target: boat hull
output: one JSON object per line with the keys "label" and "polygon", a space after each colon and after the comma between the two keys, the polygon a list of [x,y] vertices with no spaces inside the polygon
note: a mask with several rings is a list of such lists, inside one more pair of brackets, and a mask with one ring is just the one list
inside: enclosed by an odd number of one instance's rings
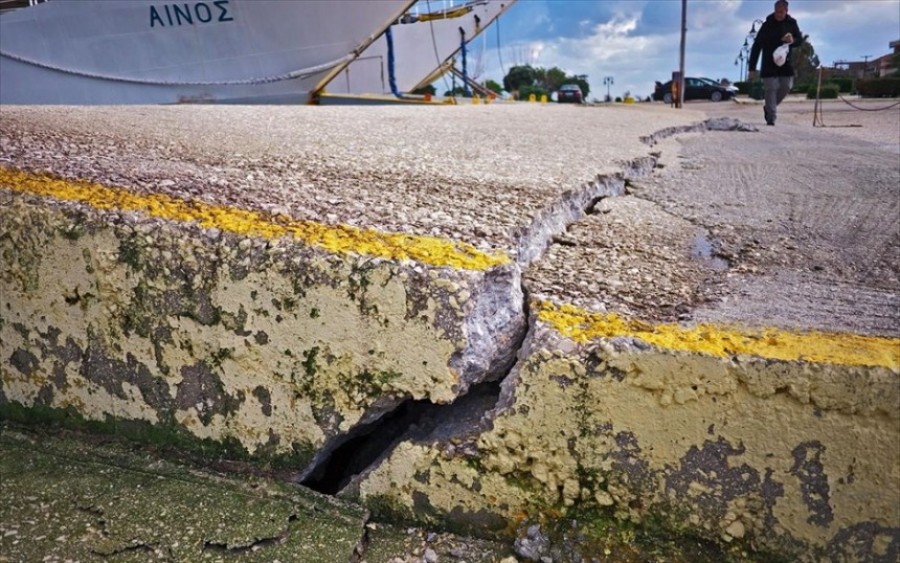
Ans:
{"label": "boat hull", "polygon": [[179,103],[305,103],[311,91],[348,63],[411,5],[411,0],[199,0],[172,2],[149,0],[56,0],[0,14],[0,104],[156,104]]}
{"label": "boat hull", "polygon": [[[472,11],[460,17],[394,25],[391,27],[394,57],[394,74],[397,90],[402,93],[411,92],[429,78],[440,74],[439,69],[460,52],[461,42],[460,28],[464,30],[467,43],[479,35],[515,2],[515,0],[484,0],[472,3]],[[393,94],[389,82],[388,49],[386,36],[381,36],[356,59],[336,76],[325,88],[328,94]],[[407,13],[414,14],[416,8],[423,9],[427,4],[421,1]],[[438,6],[439,2],[432,2],[432,6]]]}

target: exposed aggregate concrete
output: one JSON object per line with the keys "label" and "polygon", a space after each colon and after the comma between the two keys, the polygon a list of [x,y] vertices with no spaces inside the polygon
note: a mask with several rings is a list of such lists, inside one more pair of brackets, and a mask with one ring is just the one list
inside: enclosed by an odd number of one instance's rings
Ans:
{"label": "exposed aggregate concrete", "polygon": [[[518,349],[519,363],[504,382],[499,402],[478,425],[469,417],[400,443],[344,491],[392,515],[508,535],[510,523],[519,522],[518,555],[564,561],[609,555],[592,533],[629,522],[658,524],[661,535],[679,530],[727,548],[718,554],[744,559],[747,548],[797,557],[890,557],[900,546],[900,517],[890,503],[898,494],[897,358],[858,367],[747,357],[722,358],[649,346],[638,337],[562,337],[568,328],[535,316],[544,301],[575,305],[589,314],[608,311],[646,323],[693,320],[734,292],[727,280],[772,267],[772,263],[730,251],[753,233],[753,212],[745,226],[716,207],[705,215],[696,204],[709,194],[688,190],[690,166],[673,166],[672,147],[724,136],[717,144],[730,147],[736,136],[759,135],[755,127],[732,121],[702,123],[698,113],[668,111],[661,107],[561,108],[517,105],[486,108],[375,109],[362,121],[356,108],[276,108],[262,118],[258,108],[196,108],[78,109],[61,116],[52,108],[3,108],[0,163],[127,187],[143,195],[163,194],[324,223],[445,237],[509,257],[512,265],[491,266],[484,274],[428,267],[412,276],[404,259],[382,263],[349,256],[303,258],[301,270],[315,272],[324,260],[335,273],[305,278],[311,310],[320,302],[359,309],[359,323],[386,326],[398,317],[365,306],[428,313],[425,323],[441,330],[457,350],[435,362],[462,376],[451,385],[437,376],[434,388],[389,384],[405,396],[447,403],[476,383],[502,375]],[[269,384],[254,386],[242,376],[271,360],[264,351],[278,329],[264,329],[238,305],[254,300],[251,288],[271,286],[270,244],[241,243],[217,267],[240,270],[237,281],[248,286],[230,295],[220,276],[213,285],[160,287],[152,302],[163,318],[189,306],[191,323],[210,323],[212,310],[229,312],[224,328],[241,337],[249,353],[240,374],[227,367],[235,358],[215,354],[180,369],[185,378],[170,407],[159,393],[162,410],[191,411],[209,437],[234,436],[252,451],[263,437],[245,439],[274,413],[281,393]],[[151,397],[147,368],[169,352],[143,343],[144,360],[116,359],[99,353],[94,332],[61,346],[56,326],[38,329],[31,346],[17,346],[6,368],[1,399],[53,405],[54,385],[24,390],[39,372],[53,372],[57,388],[73,377],[59,367],[92,346],[84,371],[96,397],[76,406],[102,416],[138,407],[126,416],[158,422],[161,409],[139,406]],[[397,402],[378,399],[386,380],[345,409],[310,401],[319,431],[331,437],[378,417]],[[754,308],[735,309],[732,318],[749,324],[851,329],[890,336],[897,316],[885,315],[887,324],[848,323],[859,310],[850,305],[835,324],[787,322],[777,316],[745,315]],[[400,381],[417,380],[413,360],[429,337],[407,335],[387,356],[411,359],[397,371]],[[531,337],[519,348],[522,293],[517,294],[519,269],[526,266],[524,286],[530,295]],[[578,540],[544,536],[539,527],[581,518]],[[40,258],[28,258],[6,274],[27,290]],[[199,332],[161,322],[153,335],[193,343]],[[77,206],[61,206],[61,234],[93,213]],[[365,299],[353,295],[360,264],[376,268]],[[77,287],[57,301],[62,312],[94,295]],[[858,284],[854,296],[874,290],[896,300],[896,282],[877,286]],[[328,287],[350,279],[351,300],[324,296]],[[156,262],[169,272],[179,272],[180,246]],[[382,290],[399,274],[406,297],[398,300]],[[442,295],[443,314],[411,294]],[[228,418],[251,403],[262,419]],[[12,197],[9,217],[30,215],[19,206],[27,198]],[[876,444],[875,453],[858,460],[858,443]],[[880,268],[896,277],[896,264],[888,253]],[[473,296],[474,305],[458,310],[460,291]],[[113,372],[131,373],[129,384],[114,382]],[[27,335],[29,320],[5,334]],[[297,250],[278,241],[274,247],[289,255]],[[125,213],[122,224],[146,221]],[[336,368],[334,382],[340,388],[344,369]],[[195,305],[184,302],[186,295],[201,295]],[[321,337],[322,347],[335,341],[334,335]],[[656,163],[664,173],[647,178]],[[57,367],[38,367],[52,356]]]}
{"label": "exposed aggregate concrete", "polygon": [[274,212],[330,224],[360,225],[390,232],[441,236],[485,247],[515,248],[515,235],[534,215],[564,192],[577,189],[600,176],[619,174],[635,159],[647,157],[647,146],[639,139],[667,126],[689,126],[703,119],[702,113],[665,111],[661,108],[618,108],[531,107],[519,105],[366,108],[363,120],[358,107],[270,107],[262,117],[256,107],[173,107],[101,108],[66,108],[64,117],[51,108],[4,108],[0,158],[29,170],[47,170],[66,176],[129,186],[144,192],[195,197],[213,203]]}

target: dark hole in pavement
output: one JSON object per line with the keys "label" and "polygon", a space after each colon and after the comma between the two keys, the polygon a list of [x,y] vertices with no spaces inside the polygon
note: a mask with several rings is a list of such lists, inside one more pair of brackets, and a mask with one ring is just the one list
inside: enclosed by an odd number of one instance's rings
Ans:
{"label": "dark hole in pavement", "polygon": [[600,212],[597,206],[605,199],[609,196],[602,196],[591,199],[585,207],[585,214],[588,215],[596,214],[600,213]]}
{"label": "dark hole in pavement", "polygon": [[477,432],[485,426],[483,415],[494,408],[500,395],[500,381],[480,383],[472,387],[467,394],[448,405],[437,405],[425,400],[410,400],[373,422],[359,427],[314,466],[301,481],[302,485],[324,494],[336,494],[349,484],[352,479],[387,456],[396,444],[405,440],[447,441],[451,438]]}

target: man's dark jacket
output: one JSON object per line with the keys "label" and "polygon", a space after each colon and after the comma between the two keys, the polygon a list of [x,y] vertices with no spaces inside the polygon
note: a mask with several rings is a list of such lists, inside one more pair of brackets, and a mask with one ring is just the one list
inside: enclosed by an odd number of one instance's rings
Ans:
{"label": "man's dark jacket", "polygon": [[762,63],[760,75],[762,78],[773,77],[789,77],[794,76],[794,70],[791,61],[790,53],[785,64],[780,67],[775,64],[773,57],[774,51],[783,44],[782,37],[788,33],[792,34],[794,41],[791,45],[791,55],[795,48],[800,46],[803,42],[803,37],[800,31],[796,20],[788,15],[780,22],[776,20],[774,14],[770,14],[760,28],[752,45],[749,62],[749,70],[755,70],[761,51],[762,53]]}

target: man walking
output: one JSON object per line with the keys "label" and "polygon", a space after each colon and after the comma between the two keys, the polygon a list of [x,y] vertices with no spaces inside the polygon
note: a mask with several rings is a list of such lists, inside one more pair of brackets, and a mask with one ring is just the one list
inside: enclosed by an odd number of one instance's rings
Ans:
{"label": "man walking", "polygon": [[774,5],[774,12],[768,16],[758,31],[752,46],[749,62],[749,80],[756,80],[756,64],[762,52],[761,76],[764,83],[765,99],[764,114],[767,125],[774,126],[777,114],[777,107],[789,93],[793,85],[794,70],[792,66],[789,52],[783,64],[778,65],[774,59],[775,51],[784,44],[790,45],[790,51],[801,45],[804,39],[800,31],[796,20],[788,15],[788,0],[777,0]]}

